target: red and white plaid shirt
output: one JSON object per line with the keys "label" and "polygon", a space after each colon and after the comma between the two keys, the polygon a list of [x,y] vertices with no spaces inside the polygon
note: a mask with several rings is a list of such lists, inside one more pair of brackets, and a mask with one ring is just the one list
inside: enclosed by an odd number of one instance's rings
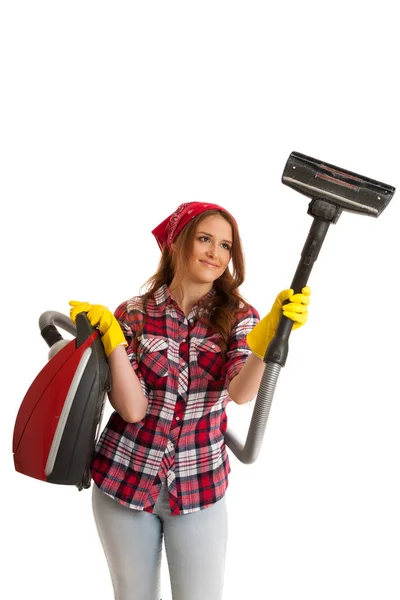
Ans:
{"label": "red and white plaid shirt", "polygon": [[135,297],[121,304],[114,312],[128,341],[127,354],[149,402],[145,418],[137,423],[127,423],[114,411],[100,437],[91,468],[92,479],[101,490],[123,504],[132,508],[152,512],[163,480],[167,480],[172,515],[185,514],[203,509],[222,498],[227,487],[230,468],[224,437],[227,426],[226,406],[230,399],[226,386],[239,372],[250,353],[245,336],[258,323],[259,315],[253,307],[239,317],[232,329],[229,345],[224,362],[218,344],[218,333],[207,337],[206,326],[195,318],[196,305],[187,317],[171,296],[166,284],[156,291],[154,298],[149,301],[145,319],[141,297]]}

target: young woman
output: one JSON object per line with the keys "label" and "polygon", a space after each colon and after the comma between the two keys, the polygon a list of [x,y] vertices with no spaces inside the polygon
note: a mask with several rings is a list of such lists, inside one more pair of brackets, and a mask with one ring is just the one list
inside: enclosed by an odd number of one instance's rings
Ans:
{"label": "young woman", "polygon": [[220,600],[222,595],[227,535],[226,491],[230,469],[224,438],[227,426],[226,407],[230,400],[242,405],[256,396],[264,369],[263,357],[283,312],[298,327],[306,321],[310,290],[305,287],[300,295],[288,289],[279,294],[270,313],[260,323],[257,311],[240,296],[239,287],[244,279],[244,262],[237,224],[229,212],[218,205],[192,202],[181,205],[153,231],[162,253],[158,270],[147,282],[147,293],[123,302],[113,314],[103,306],[71,301],[71,319],[84,310],[93,326],[99,327],[111,371],[112,387],[109,398],[114,410],[101,436],[92,462],[93,508],[97,527],[108,563],[116,600],[159,600],[160,559],[164,540],[174,600]]}

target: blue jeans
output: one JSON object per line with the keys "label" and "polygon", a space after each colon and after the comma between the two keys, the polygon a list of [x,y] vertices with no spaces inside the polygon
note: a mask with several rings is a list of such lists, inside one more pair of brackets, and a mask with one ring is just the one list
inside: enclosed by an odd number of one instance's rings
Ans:
{"label": "blue jeans", "polygon": [[227,538],[227,514],[225,497],[206,509],[184,515],[172,516],[170,511],[167,488],[164,483],[153,514],[125,507],[103,493],[93,483],[93,510],[97,528],[109,567],[116,600],[160,600],[160,572],[163,536],[168,564],[173,600],[221,600],[223,587]]}

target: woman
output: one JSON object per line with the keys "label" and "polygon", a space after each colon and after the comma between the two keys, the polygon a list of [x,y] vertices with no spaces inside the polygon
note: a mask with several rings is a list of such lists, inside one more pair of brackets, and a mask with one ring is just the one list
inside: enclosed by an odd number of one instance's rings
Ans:
{"label": "woman", "polygon": [[108,398],[115,410],[101,436],[92,463],[94,516],[109,566],[116,600],[159,600],[159,576],[163,537],[167,556],[173,600],[220,600],[222,595],[227,533],[227,520],[225,496],[230,468],[224,438],[227,425],[226,406],[231,399],[239,405],[250,401],[257,393],[264,368],[263,357],[283,312],[298,327],[306,321],[310,290],[306,287],[300,295],[288,289],[280,293],[270,313],[260,323],[257,311],[240,296],[239,287],[244,279],[244,263],[237,223],[228,211],[217,205],[192,202],[181,205],[153,231],[162,253],[157,273],[147,281],[147,293],[122,303],[113,314],[105,307],[71,301],[71,319],[84,310],[93,326],[99,327],[111,372],[113,386]]}

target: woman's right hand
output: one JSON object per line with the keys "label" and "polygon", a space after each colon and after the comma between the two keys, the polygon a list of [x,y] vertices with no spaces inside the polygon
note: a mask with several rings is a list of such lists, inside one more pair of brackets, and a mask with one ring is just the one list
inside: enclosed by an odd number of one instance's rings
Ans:
{"label": "woman's right hand", "polygon": [[93,305],[86,302],[82,302],[71,300],[69,303],[71,307],[70,312],[70,318],[75,323],[77,315],[82,312],[85,312],[89,321],[93,327],[97,327],[101,334],[101,339],[107,358],[115,348],[120,345],[128,346],[122,330],[117,320],[107,307],[100,305]]}

